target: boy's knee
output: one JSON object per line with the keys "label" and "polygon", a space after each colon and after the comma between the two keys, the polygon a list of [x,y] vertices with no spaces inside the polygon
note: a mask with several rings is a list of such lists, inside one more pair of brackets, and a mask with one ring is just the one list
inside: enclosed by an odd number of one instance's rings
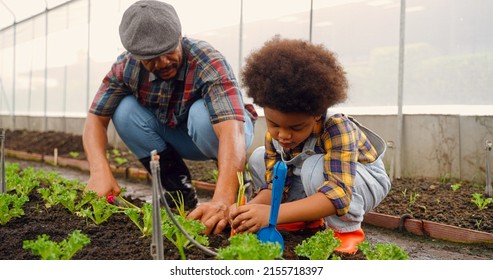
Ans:
{"label": "boy's knee", "polygon": [[324,159],[323,154],[317,154],[312,156],[311,156],[304,161],[301,171],[301,180],[307,194],[308,195],[315,193],[318,187],[325,181],[323,173],[324,167]]}
{"label": "boy's knee", "polygon": [[265,147],[261,146],[262,147],[257,147],[252,153],[248,160],[248,164],[249,168],[258,166],[265,165],[264,156],[265,151]]}

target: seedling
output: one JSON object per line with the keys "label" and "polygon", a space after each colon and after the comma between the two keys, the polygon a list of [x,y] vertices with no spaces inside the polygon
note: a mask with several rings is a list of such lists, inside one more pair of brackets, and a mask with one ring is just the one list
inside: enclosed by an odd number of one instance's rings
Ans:
{"label": "seedling", "polygon": [[73,255],[82,248],[90,243],[90,239],[84,234],[80,230],[76,230],[70,234],[67,240],[63,240],[59,243],[50,240],[49,236],[45,234],[38,236],[36,241],[32,240],[23,240],[23,249],[27,250],[31,250],[32,254],[40,256],[42,260],[68,260],[72,259]]}
{"label": "seedling", "polygon": [[21,171],[17,174],[9,174],[6,180],[7,184],[7,191],[11,191],[13,190],[20,195],[24,195],[28,196],[31,191],[35,188],[41,184],[38,177],[39,172],[36,172],[34,168],[28,167]]}
{"label": "seedling", "polygon": [[75,159],[79,157],[80,153],[75,151],[71,151],[70,153],[69,151],[69,155],[70,157]]}
{"label": "seedling", "polygon": [[[329,229],[324,231],[319,231],[312,236],[302,241],[303,242],[295,247],[295,253],[299,256],[305,257],[311,260],[327,260],[333,253],[335,248],[340,247],[340,240],[336,238],[332,229]],[[332,258],[334,260],[340,259],[337,256],[333,255]]]}
{"label": "seedling", "polygon": [[8,222],[13,218],[18,218],[24,215],[24,211],[22,207],[29,199],[27,196],[23,195],[10,194],[6,193],[2,193],[0,196],[0,225],[4,225]]}
{"label": "seedling", "polygon": [[483,194],[477,193],[473,193],[472,196],[471,202],[472,202],[480,209],[478,210],[483,210],[487,208],[490,203],[493,203],[493,198],[483,198]]}
{"label": "seedling", "polygon": [[218,176],[218,170],[216,169],[214,169],[209,172],[211,173],[209,173],[211,178],[213,182],[217,182]]}
{"label": "seedling", "polygon": [[143,233],[142,237],[148,236],[152,236],[152,204],[148,203],[144,203],[143,208],[129,208],[123,211],[130,219],[139,229]]}
{"label": "seedling", "polygon": [[[194,245],[181,231],[174,223],[168,215],[162,216],[162,231],[164,236],[175,245],[179,252],[181,260],[186,260],[185,250],[193,246]],[[206,228],[204,224],[197,220],[186,219],[186,218],[179,215],[175,215],[174,217],[180,225],[187,233],[191,237],[197,242],[205,246],[209,245],[208,237],[200,233]]]}
{"label": "seedling", "polygon": [[128,160],[124,158],[120,157],[115,157],[114,159],[117,163],[118,165],[122,165],[128,162]]}
{"label": "seedling", "polygon": [[421,195],[418,193],[412,193],[411,191],[409,198],[409,205],[411,206],[415,204],[417,200],[417,198]]}
{"label": "seedling", "polygon": [[[237,197],[236,206],[239,207],[245,204],[246,202],[245,192],[246,190],[246,186],[244,183],[243,172],[237,172],[238,182],[239,180],[239,185]],[[230,234],[231,236],[235,235],[235,230],[233,229],[231,229],[231,233]]]}
{"label": "seedling", "polygon": [[117,157],[120,156],[121,156],[121,154],[119,150],[115,148],[113,149],[112,150],[112,154]]}
{"label": "seedling", "polygon": [[260,242],[256,234],[250,233],[242,233],[230,237],[229,240],[230,244],[228,246],[218,249],[216,258],[222,260],[271,260],[282,259],[282,254],[283,254],[280,243],[264,242]]}
{"label": "seedling", "polygon": [[461,183],[455,183],[457,184],[453,184],[452,183],[451,188],[453,191],[457,191],[461,186]]}
{"label": "seedling", "polygon": [[97,225],[102,223],[108,219],[115,213],[119,211],[118,207],[107,202],[106,197],[102,197],[91,201],[89,207],[82,209],[78,212],[77,212],[80,216],[88,218],[93,221]]}
{"label": "seedling", "polygon": [[[209,242],[208,237],[201,233],[205,228],[204,224],[197,220],[193,220],[187,219],[187,213],[185,210],[185,205],[183,195],[179,191],[176,200],[172,195],[171,197],[179,214],[173,216],[183,230],[200,245],[208,246]],[[161,209],[161,227],[162,233],[178,250],[182,260],[186,260],[185,249],[195,246],[176,225],[164,209]]]}

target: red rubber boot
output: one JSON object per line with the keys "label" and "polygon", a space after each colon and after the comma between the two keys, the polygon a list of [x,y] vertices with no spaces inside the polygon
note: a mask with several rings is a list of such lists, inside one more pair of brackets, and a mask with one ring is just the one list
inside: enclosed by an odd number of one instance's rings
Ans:
{"label": "red rubber boot", "polygon": [[357,230],[352,232],[343,232],[345,233],[338,232],[334,232],[334,236],[339,239],[341,243],[339,247],[335,248],[335,251],[352,254],[356,253],[358,249],[355,246],[364,241],[365,235],[362,229],[361,228]]}

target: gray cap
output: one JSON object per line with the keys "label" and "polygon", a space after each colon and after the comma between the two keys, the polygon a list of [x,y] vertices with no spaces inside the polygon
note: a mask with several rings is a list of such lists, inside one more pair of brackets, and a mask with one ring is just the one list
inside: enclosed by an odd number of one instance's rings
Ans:
{"label": "gray cap", "polygon": [[142,60],[151,59],[170,52],[177,48],[181,33],[181,26],[179,18],[173,6],[163,2],[151,0],[142,0],[134,3],[124,12],[119,28],[120,38],[124,48],[132,54],[137,59]]}

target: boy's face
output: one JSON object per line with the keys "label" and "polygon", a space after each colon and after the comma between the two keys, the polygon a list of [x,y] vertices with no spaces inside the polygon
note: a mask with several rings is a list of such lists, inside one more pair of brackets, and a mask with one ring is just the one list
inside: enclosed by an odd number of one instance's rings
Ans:
{"label": "boy's face", "polygon": [[316,123],[321,119],[321,116],[317,116],[301,113],[284,113],[268,107],[264,107],[264,112],[268,131],[274,139],[278,141],[284,149],[288,150],[296,147],[310,136]]}

